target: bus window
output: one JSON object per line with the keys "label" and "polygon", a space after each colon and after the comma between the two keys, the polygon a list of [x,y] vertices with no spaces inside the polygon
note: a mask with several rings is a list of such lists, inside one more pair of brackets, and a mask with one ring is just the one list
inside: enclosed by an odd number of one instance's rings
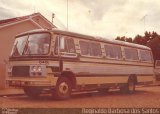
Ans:
{"label": "bus window", "polygon": [[43,55],[48,54],[49,50],[50,42],[50,34],[48,33],[33,33],[35,34],[31,34],[17,37],[15,42],[14,45],[11,55],[14,56],[29,55]]}
{"label": "bus window", "polygon": [[100,43],[96,43],[83,41],[80,41],[80,45],[81,53],[82,55],[93,56],[102,56],[102,53]]}
{"label": "bus window", "polygon": [[109,59],[110,58],[122,59],[122,56],[121,47],[116,45],[106,45],[104,46],[105,48],[106,55]]}
{"label": "bus window", "polygon": [[140,53],[141,61],[146,61],[151,62],[152,61],[151,52],[146,50],[140,50]]}
{"label": "bus window", "polygon": [[50,37],[48,33],[43,33],[39,34],[33,34],[29,35],[27,48],[25,52],[24,50],[24,54],[26,55],[31,54],[47,54],[49,50],[50,41]]}
{"label": "bus window", "polygon": [[90,54],[92,56],[102,56],[101,45],[98,43],[90,43],[90,49],[91,47]]}
{"label": "bus window", "polygon": [[81,54],[84,55],[89,55],[90,54],[90,50],[89,43],[84,41],[80,41],[79,43],[80,43]]}
{"label": "bus window", "polygon": [[66,44],[68,49],[67,52],[70,53],[75,53],[75,47],[74,40],[70,38],[66,39]]}
{"label": "bus window", "polygon": [[139,60],[137,49],[129,48],[124,48],[125,58],[128,60]]}
{"label": "bus window", "polygon": [[16,39],[14,43],[14,46],[11,53],[12,56],[17,56],[22,55],[27,41],[28,36],[23,36],[16,38]]}
{"label": "bus window", "polygon": [[74,40],[72,38],[62,37],[60,39],[60,52],[74,53],[75,53],[75,47]]}

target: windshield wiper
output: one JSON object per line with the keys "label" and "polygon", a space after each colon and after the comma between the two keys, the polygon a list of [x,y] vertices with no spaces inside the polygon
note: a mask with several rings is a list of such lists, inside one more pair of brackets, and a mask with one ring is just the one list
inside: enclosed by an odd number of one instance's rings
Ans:
{"label": "windshield wiper", "polygon": [[20,54],[17,47],[18,41],[17,41],[14,47],[13,51],[12,56],[20,55]]}
{"label": "windshield wiper", "polygon": [[30,38],[27,38],[27,41],[24,48],[23,55],[31,55],[31,54],[28,44],[29,44],[29,40],[28,39]]}

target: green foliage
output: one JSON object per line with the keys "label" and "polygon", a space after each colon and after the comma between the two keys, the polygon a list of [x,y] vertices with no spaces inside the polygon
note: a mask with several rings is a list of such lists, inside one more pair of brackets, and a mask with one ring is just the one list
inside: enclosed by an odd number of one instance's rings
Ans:
{"label": "green foliage", "polygon": [[121,36],[117,36],[116,40],[124,41],[132,43],[134,43],[142,45],[147,45],[147,43],[151,41],[151,40],[155,38],[160,37],[160,35],[157,33],[153,31],[154,32],[150,32],[146,31],[144,34],[144,36],[138,35],[140,34],[137,35],[133,38],[129,37],[128,39],[126,36],[119,37]]}

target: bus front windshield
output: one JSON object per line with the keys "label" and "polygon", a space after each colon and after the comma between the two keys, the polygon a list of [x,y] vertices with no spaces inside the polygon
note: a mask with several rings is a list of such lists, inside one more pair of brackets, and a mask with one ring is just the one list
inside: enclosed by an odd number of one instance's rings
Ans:
{"label": "bus front windshield", "polygon": [[13,50],[12,48],[11,56],[15,56],[30,55],[43,55],[48,54],[49,50],[50,40],[50,34],[48,33],[34,33],[36,34],[31,34],[18,37],[16,39],[14,43]]}

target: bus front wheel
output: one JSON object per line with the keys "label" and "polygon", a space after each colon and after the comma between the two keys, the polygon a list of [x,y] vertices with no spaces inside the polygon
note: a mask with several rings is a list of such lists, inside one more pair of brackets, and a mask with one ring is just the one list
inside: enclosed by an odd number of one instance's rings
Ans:
{"label": "bus front wheel", "polygon": [[54,87],[53,93],[52,93],[54,98],[60,100],[64,100],[70,98],[71,94],[72,88],[70,80],[66,77],[63,77],[59,79],[57,83],[55,89]]}

